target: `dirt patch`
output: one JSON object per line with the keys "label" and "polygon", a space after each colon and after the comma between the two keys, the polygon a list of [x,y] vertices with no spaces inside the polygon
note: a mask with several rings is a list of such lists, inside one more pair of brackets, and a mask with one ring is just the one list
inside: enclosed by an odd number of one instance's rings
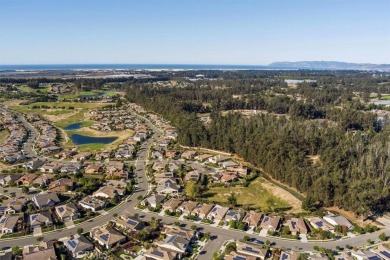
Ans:
{"label": "dirt patch", "polygon": [[302,212],[301,206],[302,204],[300,200],[287,191],[271,183],[264,179],[264,182],[262,183],[262,187],[273,194],[275,196],[282,199],[283,200],[288,201],[292,208],[290,212],[296,213],[298,212]]}

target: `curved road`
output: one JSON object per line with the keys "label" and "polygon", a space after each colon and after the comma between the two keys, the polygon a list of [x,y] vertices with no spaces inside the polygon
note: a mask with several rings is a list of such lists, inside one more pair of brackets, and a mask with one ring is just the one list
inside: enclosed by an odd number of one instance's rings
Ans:
{"label": "curved road", "polygon": [[[156,127],[147,119],[142,117],[155,133],[153,137],[145,141],[141,146],[135,166],[136,172],[138,179],[138,187],[136,191],[123,202],[106,214],[97,217],[91,220],[81,223],[74,227],[69,229],[63,229],[42,234],[45,240],[57,239],[76,234],[78,228],[82,228],[86,232],[97,226],[102,225],[114,219],[114,214],[120,215],[124,213],[137,213],[146,220],[150,219],[154,216],[158,219],[162,219],[163,223],[170,224],[177,221],[183,225],[190,226],[194,224],[205,231],[224,239],[239,239],[245,236],[255,237],[260,240],[264,241],[268,240],[276,246],[306,251],[313,250],[313,246],[318,246],[333,249],[337,246],[344,247],[347,245],[354,246],[361,246],[367,243],[368,238],[373,241],[378,239],[379,233],[385,232],[390,237],[390,231],[388,229],[347,239],[335,241],[319,242],[301,242],[297,240],[288,240],[272,237],[262,237],[245,233],[240,231],[225,229],[218,227],[214,227],[206,224],[196,223],[167,216],[159,216],[154,213],[144,213],[135,209],[137,202],[137,197],[146,195],[148,191],[148,183],[145,170],[145,162],[148,156],[148,152],[153,141],[157,139],[161,134],[161,130]],[[0,248],[18,246],[32,245],[37,243],[37,238],[32,236],[6,239],[0,239]],[[31,138],[31,144],[35,139]],[[32,131],[32,137],[34,136],[34,131]],[[214,248],[215,251],[219,249]]]}

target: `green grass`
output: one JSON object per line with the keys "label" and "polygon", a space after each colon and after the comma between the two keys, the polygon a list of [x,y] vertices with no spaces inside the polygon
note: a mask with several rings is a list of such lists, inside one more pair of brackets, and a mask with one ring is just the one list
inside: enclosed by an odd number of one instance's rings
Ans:
{"label": "green grass", "polygon": [[68,117],[65,119],[55,122],[54,125],[58,127],[63,128],[69,125],[70,124],[77,123],[84,120],[84,115],[82,115],[86,112],[82,110],[77,113],[73,115]]}
{"label": "green grass", "polygon": [[5,130],[1,130],[0,133],[0,144],[4,143],[8,138],[10,134],[8,130],[4,129]]}
{"label": "green grass", "polygon": [[206,195],[206,199],[211,202],[218,203],[218,202],[227,203],[227,199],[232,191],[236,194],[238,204],[241,206],[249,206],[253,208],[259,208],[263,210],[268,208],[267,200],[272,199],[273,201],[273,208],[282,208],[290,206],[288,202],[276,197],[271,193],[262,187],[262,183],[266,180],[259,178],[254,181],[247,187],[238,186],[234,187],[213,187],[209,189]]}
{"label": "green grass", "polygon": [[24,86],[19,86],[18,89],[23,92],[31,93],[35,92],[36,93],[39,89],[39,92],[48,92],[50,90],[50,86],[42,87],[35,89],[30,87],[26,85],[22,85]]}
{"label": "green grass", "polygon": [[390,100],[390,95],[382,95],[380,100]]}
{"label": "green grass", "polygon": [[87,91],[83,91],[78,93],[64,94],[59,96],[60,101],[61,100],[66,99],[74,99],[78,98],[82,96],[89,96],[91,97],[99,95],[100,93],[104,93],[100,95],[103,96],[113,96],[117,94],[117,91],[110,89],[106,90],[99,90]]}
{"label": "green grass", "polygon": [[83,151],[95,151],[105,149],[103,148],[107,145],[106,144],[102,144],[92,143],[90,144],[80,145],[78,146],[78,150]]}

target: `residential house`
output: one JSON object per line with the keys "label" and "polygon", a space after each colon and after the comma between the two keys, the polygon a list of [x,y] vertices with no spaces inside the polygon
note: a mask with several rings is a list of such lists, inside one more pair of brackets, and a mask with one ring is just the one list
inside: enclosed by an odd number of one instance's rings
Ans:
{"label": "residential house", "polygon": [[13,175],[9,175],[1,176],[0,179],[0,185],[2,186],[9,185],[11,183],[16,183],[17,181],[20,177],[19,175],[11,174]]}
{"label": "residential house", "polygon": [[33,185],[35,184],[41,186],[47,186],[54,177],[56,175],[52,174],[40,174],[38,177],[33,180]]}
{"label": "residential house", "polygon": [[14,232],[18,222],[19,218],[18,216],[2,216],[0,219],[0,231],[2,235],[5,234],[13,233]]}
{"label": "residential house", "polygon": [[164,211],[167,210],[172,213],[175,213],[178,208],[183,202],[184,201],[179,199],[173,198],[171,198],[171,199],[164,203],[163,208]]}
{"label": "residential house", "polygon": [[107,249],[109,249],[118,244],[122,243],[126,241],[126,236],[123,235],[119,232],[113,228],[109,226],[100,226],[93,228],[90,232],[90,237],[96,241],[99,244]]}
{"label": "residential house", "polygon": [[145,228],[145,222],[142,221],[134,217],[128,216],[122,216],[116,220],[115,221],[115,226],[123,229],[127,232],[129,233],[132,232],[137,232]]}
{"label": "residential house", "polygon": [[110,186],[103,186],[98,189],[98,190],[93,193],[92,197],[95,197],[107,199],[113,199],[119,197],[118,191],[116,187]]}
{"label": "residential house", "polygon": [[181,158],[184,159],[189,160],[193,160],[195,158],[196,152],[197,151],[191,150],[187,150],[185,151],[181,154]]}
{"label": "residential house", "polygon": [[207,216],[207,219],[214,221],[218,223],[218,222],[222,221],[225,215],[229,209],[230,208],[224,207],[218,204],[214,206],[214,207]]}
{"label": "residential house", "polygon": [[36,160],[32,160],[28,162],[24,165],[24,167],[30,170],[36,170],[40,168],[44,163],[44,161],[37,159]]}
{"label": "residential house", "polygon": [[334,230],[334,226],[328,223],[328,222],[321,218],[317,217],[308,218],[311,225],[312,226],[317,229],[320,229],[325,231],[329,231]]}
{"label": "residential house", "polygon": [[62,165],[58,163],[51,162],[47,162],[49,163],[46,163],[39,168],[39,171],[49,173],[54,173],[60,170],[60,169]]}
{"label": "residential house", "polygon": [[55,211],[59,219],[63,222],[72,221],[78,219],[80,216],[79,210],[78,209],[74,203],[70,202],[70,203],[63,205],[57,206],[55,207]]}
{"label": "residential house", "polygon": [[85,257],[85,255],[94,249],[94,247],[92,243],[82,235],[77,234],[62,241],[64,245],[71,254],[73,258],[81,258]]}
{"label": "residential house", "polygon": [[187,215],[191,214],[191,213],[199,204],[197,202],[191,201],[187,201],[183,202],[180,206],[179,209],[182,213]]}
{"label": "residential house", "polygon": [[108,186],[114,187],[117,191],[117,193],[121,196],[125,195],[126,191],[126,187],[127,187],[129,183],[123,180],[106,180],[106,181],[105,185]]}
{"label": "residential house", "polygon": [[243,211],[237,210],[228,210],[225,216],[225,222],[236,221],[240,221],[243,217],[245,213]]}
{"label": "residential house", "polygon": [[308,233],[308,229],[304,219],[302,218],[291,218],[291,219],[287,221],[288,226],[292,235],[302,234],[306,234]]}
{"label": "residential house", "polygon": [[348,227],[346,228],[351,229],[353,228],[353,225],[344,217],[340,215],[336,214],[331,214],[323,217],[323,219],[329,223],[334,226],[338,226],[337,225]]}
{"label": "residential house", "polygon": [[387,244],[381,244],[377,246],[379,247],[378,248],[373,250],[373,252],[380,256],[382,258],[386,260],[390,260],[390,246]]}
{"label": "residential house", "polygon": [[22,211],[27,202],[27,199],[23,197],[18,197],[20,198],[10,198],[3,201],[2,204],[0,214],[14,214]]}
{"label": "residential house", "polygon": [[37,208],[39,209],[43,209],[48,207],[52,207],[59,203],[60,201],[56,193],[48,193],[46,194],[41,194],[35,195],[32,199],[32,201]]}
{"label": "residential house", "polygon": [[85,169],[84,170],[85,173],[88,174],[97,174],[102,172],[103,168],[102,164],[98,163],[95,163],[87,165]]}
{"label": "residential house", "polygon": [[359,250],[355,251],[353,250],[352,249],[351,254],[356,260],[382,260],[382,258],[374,253],[368,250]]}
{"label": "residential house", "polygon": [[23,176],[16,180],[16,182],[18,185],[29,186],[33,184],[33,181],[39,176],[36,174],[27,174]]}
{"label": "residential house", "polygon": [[245,216],[242,221],[245,223],[247,223],[248,226],[254,228],[258,227],[260,225],[263,214],[261,212],[249,211]]}
{"label": "residential house", "polygon": [[210,157],[208,160],[208,162],[215,164],[219,164],[225,161],[231,160],[230,159],[230,157],[225,155],[215,155],[217,156]]}
{"label": "residential house", "polygon": [[200,179],[201,173],[198,171],[197,170],[189,172],[185,175],[184,180],[185,181],[187,181],[185,182],[192,180],[196,182]]}
{"label": "residential house", "polygon": [[73,190],[74,183],[71,179],[65,178],[61,178],[57,180],[50,183],[48,190],[48,192],[65,192]]}
{"label": "residential house", "polygon": [[152,169],[158,172],[164,171],[165,170],[167,166],[167,162],[163,161],[157,161],[153,164]]}
{"label": "residential house", "polygon": [[189,240],[181,236],[177,235],[175,235],[167,234],[166,238],[162,241],[159,241],[155,243],[161,248],[175,252],[179,254],[179,259],[181,259],[181,257],[187,250],[189,246],[190,242]]}
{"label": "residential house", "polygon": [[270,231],[276,231],[279,227],[281,218],[278,216],[265,216],[262,222],[261,223],[261,227]]}
{"label": "residential house", "polygon": [[165,199],[166,197],[163,195],[156,194],[152,194],[148,196],[143,200],[142,200],[140,204],[143,206],[149,206],[155,208],[161,205]]}
{"label": "residential house", "polygon": [[206,217],[210,212],[213,209],[214,205],[215,204],[198,204],[192,212],[191,214],[195,215],[199,215],[197,216],[202,219]]}
{"label": "residential house", "polygon": [[260,245],[254,243],[246,242],[242,240],[238,240],[236,243],[236,251],[238,254],[242,254],[248,256],[252,256],[260,259],[263,260],[267,257],[268,249],[265,249]]}
{"label": "residential house", "polygon": [[166,178],[168,179],[164,179],[160,180],[157,186],[156,191],[160,194],[170,194],[175,195],[179,193],[179,188],[177,185],[175,180],[174,179]]}
{"label": "residential house", "polygon": [[163,248],[159,247],[151,247],[144,253],[144,257],[145,255],[146,259],[161,260],[177,260],[179,255],[177,252]]}
{"label": "residential house", "polygon": [[23,259],[26,260],[56,260],[57,258],[54,246],[54,242],[53,241],[43,242],[43,241],[37,246],[25,246],[23,249]]}
{"label": "residential house", "polygon": [[79,205],[83,208],[87,210],[90,210],[94,212],[98,211],[102,209],[106,206],[106,202],[95,197],[90,196],[86,196],[86,197],[79,201]]}
{"label": "residential house", "polygon": [[279,258],[279,260],[298,260],[299,256],[300,256],[300,252],[292,251],[293,250],[289,250],[281,252],[281,254]]}
{"label": "residential house", "polygon": [[197,156],[196,155],[195,159],[201,162],[206,162],[210,158],[213,156],[209,154],[202,154]]}
{"label": "residential house", "polygon": [[51,213],[48,211],[45,211],[34,214],[31,214],[29,217],[29,225],[30,225],[32,229],[34,229],[38,227],[47,226],[51,226],[53,225],[53,221]]}

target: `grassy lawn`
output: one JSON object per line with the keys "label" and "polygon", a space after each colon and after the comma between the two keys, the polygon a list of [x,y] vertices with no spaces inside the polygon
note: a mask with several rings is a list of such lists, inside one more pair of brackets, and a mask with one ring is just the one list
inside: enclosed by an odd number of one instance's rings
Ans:
{"label": "grassy lawn", "polygon": [[90,97],[99,95],[102,96],[113,96],[119,93],[114,90],[109,89],[107,90],[100,90],[86,91],[82,91],[78,93],[64,94],[59,96],[60,101],[61,100],[66,99],[74,99],[78,98],[82,96],[90,96]]}
{"label": "grassy lawn", "polygon": [[390,100],[390,95],[382,95],[381,98],[381,100]]}
{"label": "grassy lawn", "polygon": [[272,199],[274,208],[285,207],[290,206],[288,202],[281,199],[275,196],[261,185],[267,181],[263,179],[259,178],[254,181],[247,187],[238,186],[234,187],[216,187],[210,188],[206,195],[208,201],[216,203],[221,202],[226,202],[231,192],[234,192],[236,195],[238,204],[241,206],[250,206],[254,208],[259,208],[263,210],[268,208],[267,200]]}
{"label": "grassy lawn", "polygon": [[24,86],[20,86],[17,88],[21,91],[30,93],[33,92],[37,92],[39,90],[41,92],[48,92],[50,90],[50,86],[41,87],[36,89],[30,87],[26,85],[22,85]]}
{"label": "grassy lawn", "polygon": [[8,130],[4,130],[6,129],[0,131],[0,144],[4,143],[7,139],[9,137],[9,133]]}

